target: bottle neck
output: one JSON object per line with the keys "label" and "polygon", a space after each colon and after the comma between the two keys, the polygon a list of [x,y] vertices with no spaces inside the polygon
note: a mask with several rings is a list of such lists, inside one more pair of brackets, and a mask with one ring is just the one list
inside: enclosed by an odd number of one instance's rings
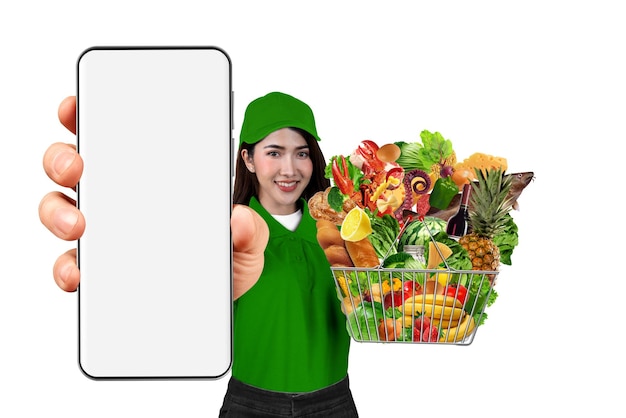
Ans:
{"label": "bottle neck", "polygon": [[472,186],[471,183],[466,183],[468,184],[464,184],[462,191],[461,199],[460,204],[463,207],[467,208],[468,205]]}

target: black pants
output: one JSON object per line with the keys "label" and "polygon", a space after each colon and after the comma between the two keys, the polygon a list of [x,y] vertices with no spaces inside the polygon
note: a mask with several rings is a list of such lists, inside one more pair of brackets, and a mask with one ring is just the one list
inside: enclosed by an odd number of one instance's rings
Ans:
{"label": "black pants", "polygon": [[268,391],[245,384],[231,377],[229,381],[227,390],[219,417],[295,417],[354,418],[359,416],[349,387],[348,377],[331,386],[312,392],[298,394]]}

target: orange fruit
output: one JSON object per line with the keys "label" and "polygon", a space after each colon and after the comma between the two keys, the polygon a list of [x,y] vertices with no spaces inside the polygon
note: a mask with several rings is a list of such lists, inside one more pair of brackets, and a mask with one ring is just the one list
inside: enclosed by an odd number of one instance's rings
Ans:
{"label": "orange fruit", "polygon": [[460,169],[455,169],[452,175],[451,174],[451,178],[456,185],[461,189],[463,188],[463,185],[470,182],[472,178],[472,174],[470,170],[462,168]]}

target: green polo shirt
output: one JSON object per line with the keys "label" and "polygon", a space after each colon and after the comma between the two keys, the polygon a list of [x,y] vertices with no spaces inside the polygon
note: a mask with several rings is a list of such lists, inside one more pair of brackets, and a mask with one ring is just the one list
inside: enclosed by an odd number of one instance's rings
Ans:
{"label": "green polo shirt", "polygon": [[306,202],[301,200],[303,213],[302,220],[295,231],[290,231],[273,218],[260,204],[256,198],[252,198],[249,206],[262,216],[269,228],[269,242],[265,251],[264,269],[257,283],[247,292],[234,302],[234,323],[232,376],[247,384],[267,390],[286,392],[305,392],[317,390],[341,381],[347,374],[350,339],[346,329],[346,319],[341,309],[329,263],[317,241],[315,220],[310,216]]}

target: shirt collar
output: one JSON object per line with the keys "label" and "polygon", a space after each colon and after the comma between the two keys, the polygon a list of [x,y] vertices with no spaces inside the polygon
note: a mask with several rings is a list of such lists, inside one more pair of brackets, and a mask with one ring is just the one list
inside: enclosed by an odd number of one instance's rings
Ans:
{"label": "shirt collar", "polygon": [[302,197],[299,201],[299,205],[302,209],[302,218],[296,230],[292,232],[286,228],[281,224],[263,207],[254,195],[250,200],[249,207],[256,211],[266,222],[270,232],[270,236],[276,237],[291,234],[296,234],[301,238],[311,242],[317,243],[317,236],[316,221],[311,216],[308,207],[307,201]]}

